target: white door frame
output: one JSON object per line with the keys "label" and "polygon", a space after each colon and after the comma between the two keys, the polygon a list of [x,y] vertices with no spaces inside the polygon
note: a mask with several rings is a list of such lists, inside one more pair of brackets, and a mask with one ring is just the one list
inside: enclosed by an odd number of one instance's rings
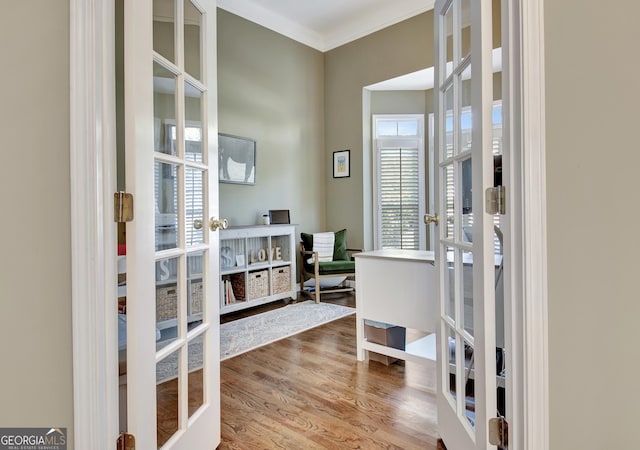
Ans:
{"label": "white door frame", "polygon": [[512,324],[520,329],[518,347],[521,351],[520,373],[516,374],[522,387],[517,400],[523,412],[519,439],[516,448],[548,450],[549,446],[549,400],[548,347],[547,232],[545,116],[544,13],[544,0],[502,0],[503,6],[509,4],[511,31],[510,40],[513,44],[509,51],[515,70],[512,97],[521,113],[518,117],[520,136],[514,136],[515,145],[520,145],[518,179],[512,180],[513,186],[521,189],[510,196],[514,211],[516,229],[513,235],[523,238],[511,247],[520,255],[514,262],[520,275],[514,287],[514,294],[522,298],[521,310],[512,311]]}
{"label": "white door frame", "polygon": [[[112,217],[111,206],[116,186],[114,0],[70,0],[70,140],[73,364],[74,416],[74,448],[112,449],[118,434],[117,315],[116,228]],[[520,346],[522,350],[521,396],[518,400],[523,410],[520,442],[524,450],[548,450],[549,442],[546,203],[543,0],[521,0],[510,4],[517,6],[512,12],[516,25],[517,48],[520,85],[515,84],[522,114],[520,118],[521,136],[514,137],[521,146],[519,166],[521,171],[517,186],[522,190],[511,194],[517,231],[523,241],[514,243],[521,255],[518,267],[521,278],[513,287],[522,300],[522,310],[513,312],[514,326],[522,330]]]}
{"label": "white door frame", "polygon": [[74,414],[74,448],[104,450],[113,449],[118,435],[118,367],[116,225],[113,220],[113,194],[116,189],[115,100],[115,19],[114,0],[70,0],[70,143],[72,288],[73,368]]}

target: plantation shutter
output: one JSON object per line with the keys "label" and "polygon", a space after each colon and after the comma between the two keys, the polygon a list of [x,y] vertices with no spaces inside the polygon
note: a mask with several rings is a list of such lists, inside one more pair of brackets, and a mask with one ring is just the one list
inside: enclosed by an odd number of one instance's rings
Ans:
{"label": "plantation shutter", "polygon": [[381,248],[420,249],[420,161],[418,148],[398,148],[381,148],[379,154],[379,167],[380,171],[379,186],[380,191],[381,241]]}

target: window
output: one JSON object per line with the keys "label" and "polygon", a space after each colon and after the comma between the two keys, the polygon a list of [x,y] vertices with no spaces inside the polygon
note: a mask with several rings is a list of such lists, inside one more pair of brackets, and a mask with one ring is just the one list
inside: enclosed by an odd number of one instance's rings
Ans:
{"label": "window", "polygon": [[375,248],[426,249],[426,232],[421,220],[424,214],[425,197],[424,142],[424,115],[373,115],[375,188],[377,203],[374,223],[375,231]]}

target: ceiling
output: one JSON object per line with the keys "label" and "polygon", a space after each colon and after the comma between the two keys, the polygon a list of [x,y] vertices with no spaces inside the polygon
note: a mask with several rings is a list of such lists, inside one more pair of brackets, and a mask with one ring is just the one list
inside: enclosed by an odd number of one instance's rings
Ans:
{"label": "ceiling", "polygon": [[263,0],[217,0],[218,7],[284,35],[320,51],[324,52],[434,8],[434,0]]}

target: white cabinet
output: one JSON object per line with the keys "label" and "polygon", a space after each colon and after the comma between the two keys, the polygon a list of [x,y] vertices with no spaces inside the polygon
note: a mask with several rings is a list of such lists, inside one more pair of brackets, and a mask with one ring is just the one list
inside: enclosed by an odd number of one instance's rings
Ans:
{"label": "white cabinet", "polygon": [[297,297],[295,279],[296,281],[295,225],[255,225],[257,226],[233,227],[220,231],[220,268],[221,278],[220,313],[223,314],[259,305],[281,299]]}
{"label": "white cabinet", "polygon": [[[412,250],[384,249],[355,254],[356,266],[356,304],[357,359],[361,361],[365,359],[369,350],[390,357],[424,363],[435,359],[435,333],[440,312],[435,288],[436,272],[433,252]],[[394,348],[367,340],[365,333],[365,321],[380,322],[387,325],[420,331],[421,337],[414,341],[406,342],[403,349]]]}

